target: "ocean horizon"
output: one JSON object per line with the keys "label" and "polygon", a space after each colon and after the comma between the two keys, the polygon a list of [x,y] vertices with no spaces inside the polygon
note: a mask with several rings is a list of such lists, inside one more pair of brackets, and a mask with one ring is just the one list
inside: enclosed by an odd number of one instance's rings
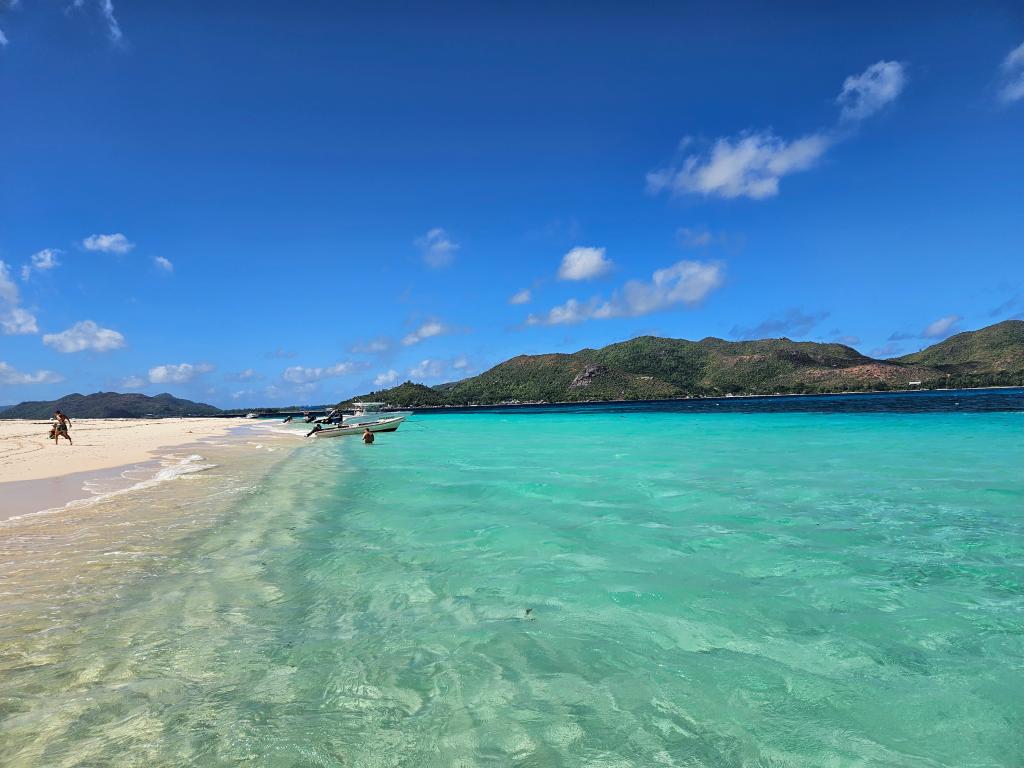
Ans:
{"label": "ocean horizon", "polygon": [[298,441],[305,425],[257,425],[196,448],[187,458],[200,470],[82,505],[0,524],[4,600],[0,612],[0,763],[6,766],[336,765],[713,766],[1013,766],[1024,752],[1024,672],[1024,476],[1024,392],[948,393],[945,410],[855,412],[694,413],[640,405],[413,415],[399,430],[366,447],[357,440]]}

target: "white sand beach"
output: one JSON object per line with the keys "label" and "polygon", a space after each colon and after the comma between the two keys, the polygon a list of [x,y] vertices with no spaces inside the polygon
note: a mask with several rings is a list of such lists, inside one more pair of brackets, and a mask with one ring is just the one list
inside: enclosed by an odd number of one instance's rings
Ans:
{"label": "white sand beach", "polygon": [[53,439],[47,439],[51,423],[44,420],[0,420],[0,483],[53,478],[71,474],[108,469],[151,460],[168,448],[188,444],[207,437],[222,435],[246,421],[240,418],[170,418],[166,419],[88,419],[74,420],[70,432],[73,445],[62,439],[55,445]]}

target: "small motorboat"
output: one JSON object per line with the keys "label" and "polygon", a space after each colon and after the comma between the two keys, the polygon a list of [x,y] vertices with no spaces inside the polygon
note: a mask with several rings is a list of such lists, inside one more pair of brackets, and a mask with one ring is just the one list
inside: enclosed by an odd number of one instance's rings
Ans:
{"label": "small motorboat", "polygon": [[343,423],[338,425],[325,427],[319,424],[306,436],[319,439],[353,435],[360,435],[367,429],[371,432],[392,432],[397,430],[400,425],[406,418],[406,414],[398,414],[393,416],[389,415],[372,421],[364,421],[357,424],[347,424]]}
{"label": "small motorboat", "polygon": [[255,413],[256,412],[251,412],[247,414],[246,414],[245,418],[248,419],[254,419],[259,418],[259,414]]}
{"label": "small motorboat", "polygon": [[384,411],[385,403],[381,402],[354,402],[353,407],[353,414],[342,418],[341,423],[346,426],[372,423],[385,418],[406,418],[411,415],[413,411]]}

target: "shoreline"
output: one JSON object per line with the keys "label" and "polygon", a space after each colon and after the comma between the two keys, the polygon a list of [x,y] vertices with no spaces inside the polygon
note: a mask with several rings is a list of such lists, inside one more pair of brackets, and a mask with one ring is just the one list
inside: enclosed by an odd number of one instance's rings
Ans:
{"label": "shoreline", "polygon": [[[208,449],[226,446],[224,440],[241,445],[269,430],[250,421],[217,419],[219,423],[196,425],[195,420],[172,419],[154,431],[155,420],[81,419],[82,429],[76,436],[73,425],[72,434],[82,440],[82,449],[98,449],[89,455],[71,453],[79,444],[54,446],[37,436],[38,431],[47,429],[48,423],[31,420],[14,420],[0,424],[0,494],[0,525],[31,516],[86,506],[110,497],[148,488],[216,466],[208,462]],[[132,427],[150,427],[141,435]],[[152,438],[157,444],[146,445],[145,438]]]}
{"label": "shoreline", "polygon": [[208,438],[224,437],[233,428],[244,424],[244,419],[195,419],[176,418],[163,420],[143,419],[88,419],[74,420],[70,432],[73,443],[69,444],[62,439],[56,446],[47,437],[50,422],[37,420],[0,420],[0,494],[7,483],[18,481],[43,480],[88,472],[95,473],[153,461],[169,451]]}
{"label": "shoreline", "polygon": [[731,394],[719,395],[691,395],[668,398],[652,399],[548,401],[527,401],[478,404],[405,406],[383,409],[390,410],[435,411],[498,408],[526,408],[542,406],[613,405],[670,403],[700,401],[801,398],[849,396],[863,396],[905,394],[921,394],[951,392],[971,392],[1005,390],[1024,390],[1024,385],[995,385],[979,387],[920,388],[876,390],[858,390],[810,393]]}

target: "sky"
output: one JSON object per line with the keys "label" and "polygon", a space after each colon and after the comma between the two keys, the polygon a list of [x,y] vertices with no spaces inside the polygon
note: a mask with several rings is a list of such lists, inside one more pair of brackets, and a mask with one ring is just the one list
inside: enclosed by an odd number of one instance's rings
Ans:
{"label": "sky", "polygon": [[1024,315],[1024,2],[552,3],[143,2],[139,0],[0,0],[0,404],[98,391],[166,392],[227,407],[327,403],[410,379],[431,384],[464,378],[521,353],[570,352],[647,334],[692,339],[781,337],[846,343],[868,355],[887,357],[916,351],[951,334]]}

